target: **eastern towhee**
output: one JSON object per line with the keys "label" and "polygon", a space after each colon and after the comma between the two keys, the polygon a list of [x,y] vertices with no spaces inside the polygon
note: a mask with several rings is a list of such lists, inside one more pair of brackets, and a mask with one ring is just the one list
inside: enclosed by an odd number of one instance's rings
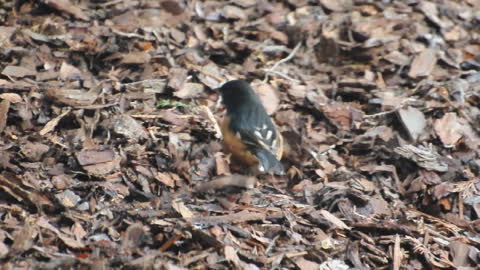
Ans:
{"label": "eastern towhee", "polygon": [[242,80],[234,80],[224,83],[218,90],[222,97],[224,106],[226,107],[226,115],[220,125],[223,137],[223,144],[226,152],[229,152],[235,160],[242,163],[260,173],[271,173],[281,175],[285,174],[283,166],[280,162],[283,150],[283,139],[265,109],[260,100],[248,83]]}

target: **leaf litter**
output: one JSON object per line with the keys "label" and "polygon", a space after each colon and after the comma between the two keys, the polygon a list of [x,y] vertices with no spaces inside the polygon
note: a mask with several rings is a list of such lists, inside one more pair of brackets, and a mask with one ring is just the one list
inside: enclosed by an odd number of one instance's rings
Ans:
{"label": "leaf litter", "polygon": [[[475,269],[480,263],[480,86],[479,3],[475,1],[238,1],[234,2],[204,1],[92,1],[50,0],[4,2],[0,19],[0,207],[0,259],[5,267],[96,269],[124,268],[143,269]],[[287,176],[251,176],[237,170],[222,150],[218,122],[224,112],[214,89],[227,80],[241,78],[250,81],[284,137],[284,164]]]}

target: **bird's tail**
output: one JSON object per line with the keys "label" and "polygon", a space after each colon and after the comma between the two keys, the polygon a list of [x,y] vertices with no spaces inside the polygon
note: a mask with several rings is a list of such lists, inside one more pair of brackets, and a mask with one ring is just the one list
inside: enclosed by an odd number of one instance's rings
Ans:
{"label": "bird's tail", "polygon": [[280,162],[272,153],[266,150],[261,150],[255,154],[259,161],[259,170],[263,173],[272,173],[278,175],[284,175],[285,173],[283,165]]}

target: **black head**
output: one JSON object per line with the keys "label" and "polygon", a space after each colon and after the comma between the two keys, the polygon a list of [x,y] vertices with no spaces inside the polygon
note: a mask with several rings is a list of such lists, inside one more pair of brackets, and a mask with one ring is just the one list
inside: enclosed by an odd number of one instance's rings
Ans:
{"label": "black head", "polygon": [[228,111],[236,110],[236,108],[240,107],[246,104],[260,104],[260,100],[253,90],[247,82],[242,80],[233,80],[225,83],[218,89],[222,97],[224,105]]}

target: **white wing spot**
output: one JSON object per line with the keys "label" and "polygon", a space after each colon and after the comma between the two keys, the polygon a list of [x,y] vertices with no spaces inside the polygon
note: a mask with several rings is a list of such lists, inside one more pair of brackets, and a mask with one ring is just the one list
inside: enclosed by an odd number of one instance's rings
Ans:
{"label": "white wing spot", "polygon": [[239,132],[238,131],[235,135],[240,139],[241,139],[241,136]]}
{"label": "white wing spot", "polygon": [[263,139],[263,138],[262,134],[258,131],[256,131],[254,132],[255,136],[256,136],[261,139]]}
{"label": "white wing spot", "polygon": [[266,140],[270,140],[273,134],[274,133],[270,130],[268,130],[265,138]]}
{"label": "white wing spot", "polygon": [[260,173],[261,172],[265,172],[265,169],[260,163],[259,168]]}

